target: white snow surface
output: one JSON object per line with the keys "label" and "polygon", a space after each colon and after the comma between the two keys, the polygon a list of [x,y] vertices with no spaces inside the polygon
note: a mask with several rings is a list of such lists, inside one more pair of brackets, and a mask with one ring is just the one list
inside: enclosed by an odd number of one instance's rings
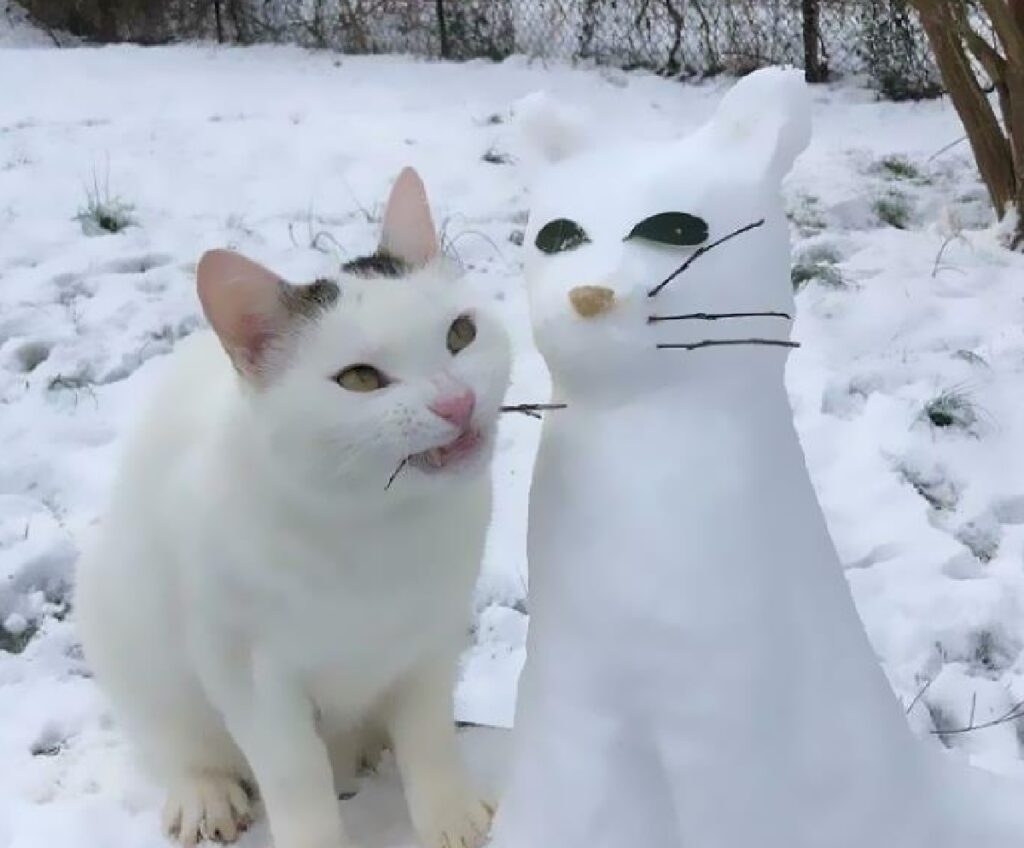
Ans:
{"label": "white snow surface", "polygon": [[[340,256],[369,252],[378,226],[371,220],[402,165],[419,168],[451,246],[508,323],[518,354],[509,401],[544,401],[550,389],[544,366],[531,344],[516,235],[527,211],[523,144],[506,118],[513,101],[542,88],[590,113],[604,139],[670,139],[695,127],[712,111],[727,82],[685,85],[650,75],[525,62],[445,64],[390,57],[353,58],[286,48],[189,48],[0,49],[0,625],[0,832],[0,848],[159,846],[158,793],[139,773],[82,660],[65,601],[79,550],[102,506],[120,441],[175,341],[201,324],[192,273],[203,249],[229,245],[299,281],[332,271]],[[966,144],[932,156],[963,133],[948,102],[883,104],[853,85],[814,88],[815,136],[785,185],[799,267],[819,274],[801,289],[787,380],[809,466],[869,636],[916,733],[997,771],[1024,774],[1017,723],[939,737],[933,733],[999,719],[1024,697],[1024,404],[1024,258],[1001,249]],[[497,509],[477,598],[478,626],[456,697],[461,720],[508,725],[526,629],[525,516],[537,421],[507,415],[496,460]],[[134,225],[116,234],[90,235],[76,215],[96,191],[125,205]],[[0,44],[29,44],[28,37],[0,28]],[[655,462],[636,442],[636,461]],[[264,844],[259,829],[244,844]]]}

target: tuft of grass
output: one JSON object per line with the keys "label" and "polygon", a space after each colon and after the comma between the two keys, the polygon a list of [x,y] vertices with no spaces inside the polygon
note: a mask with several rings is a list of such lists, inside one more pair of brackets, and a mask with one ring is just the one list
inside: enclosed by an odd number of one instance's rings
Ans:
{"label": "tuft of grass", "polygon": [[23,622],[23,625],[9,630],[6,626],[0,625],[0,650],[12,654],[19,654],[23,652],[38,631],[38,624],[34,622]]}
{"label": "tuft of grass", "polygon": [[967,649],[968,655],[966,659],[974,671],[984,675],[996,675],[1012,666],[1020,652],[1020,646],[1015,644],[1001,628],[980,628],[968,634]]}
{"label": "tuft of grass", "polygon": [[988,563],[997,555],[1000,546],[1002,530],[1001,526],[998,522],[980,519],[967,522],[957,529],[954,537],[965,546],[977,560],[983,563]]}
{"label": "tuft of grass", "polygon": [[[296,234],[295,222],[289,222],[287,227],[290,240],[295,247],[302,247],[314,250],[321,253],[333,256],[339,265],[344,263],[345,257],[348,253],[335,236],[326,229],[317,229],[314,212],[310,208],[305,215],[305,240],[300,239]],[[371,214],[366,210],[361,210],[366,218]]]}
{"label": "tuft of grass", "polygon": [[973,351],[965,349],[959,349],[953,353],[953,357],[961,360],[973,366],[978,366],[987,368],[991,367],[985,358]]}
{"label": "tuft of grass", "polygon": [[91,236],[118,233],[138,223],[133,215],[134,206],[111,192],[107,182],[101,187],[95,172],[92,187],[86,189],[86,201],[84,206],[80,208],[74,219],[81,224],[84,234]]}
{"label": "tuft of grass", "polygon": [[88,375],[84,374],[64,375],[59,373],[48,381],[47,387],[48,391],[67,390],[75,391],[90,388],[94,382]]}
{"label": "tuft of grass", "polygon": [[892,191],[874,201],[873,210],[880,221],[895,228],[903,230],[908,228],[912,211],[910,202],[905,195]]}
{"label": "tuft of grass", "polygon": [[820,262],[799,262],[794,264],[791,270],[791,279],[794,291],[798,291],[811,281],[816,281],[827,288],[845,288],[845,283],[839,270],[834,264],[818,261]]}
{"label": "tuft of grass", "polygon": [[895,470],[900,477],[914,489],[916,493],[926,501],[931,508],[939,512],[948,512],[956,509],[960,498],[960,488],[941,469],[937,468],[931,471],[917,467],[905,462],[896,465]]}
{"label": "tuft of grass", "polygon": [[813,195],[802,193],[794,197],[792,204],[787,210],[787,218],[803,233],[809,235],[824,230],[827,224],[818,198]]}
{"label": "tuft of grass", "polygon": [[878,169],[885,175],[893,179],[920,182],[928,182],[921,171],[908,157],[898,154],[893,154],[883,157],[878,164]]}
{"label": "tuft of grass", "polygon": [[33,757],[52,757],[59,756],[67,746],[68,742],[67,738],[53,727],[49,727],[44,729],[37,739],[32,743],[29,749]]}
{"label": "tuft of grass", "polygon": [[511,155],[497,150],[493,145],[481,157],[482,161],[490,164],[501,165],[511,164],[515,161]]}
{"label": "tuft of grass", "polygon": [[951,389],[942,392],[925,403],[918,415],[918,420],[927,421],[933,428],[958,430],[974,435],[980,419],[977,409],[967,394],[963,390]]}
{"label": "tuft of grass", "polygon": [[841,256],[835,248],[827,244],[819,244],[802,251],[791,268],[791,280],[794,291],[799,291],[810,282],[815,281],[828,288],[846,288],[846,283],[837,265],[841,260]]}

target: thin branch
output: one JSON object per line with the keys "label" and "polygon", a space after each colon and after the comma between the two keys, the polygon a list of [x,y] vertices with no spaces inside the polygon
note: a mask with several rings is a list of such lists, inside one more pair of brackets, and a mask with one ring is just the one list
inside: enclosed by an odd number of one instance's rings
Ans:
{"label": "thin branch", "polygon": [[979,724],[974,724],[972,719],[966,727],[950,729],[935,729],[930,732],[934,735],[946,736],[963,734],[989,728],[1024,718],[1024,699],[1013,705],[1008,711],[998,718]]}
{"label": "thin branch", "polygon": [[401,462],[392,474],[385,487],[385,491],[389,490],[392,485],[402,470],[405,468],[409,461],[407,457],[401,461]]}
{"label": "thin branch", "polygon": [[941,264],[946,249],[954,242],[962,239],[961,233],[954,233],[945,239],[939,249],[936,256],[931,274],[932,278],[936,277],[940,270],[959,270]]}
{"label": "thin branch", "polygon": [[1015,62],[1024,56],[1024,33],[1019,30],[1010,8],[1011,4],[1003,0],[981,0],[981,4],[987,13],[991,21],[992,27],[1005,50],[1008,58]]}
{"label": "thin branch", "polygon": [[748,338],[744,339],[722,340],[707,340],[691,343],[660,343],[656,345],[656,349],[671,349],[694,350],[707,347],[720,346],[751,345],[757,345],[774,346],[790,348],[800,348],[800,343],[784,340],[776,340],[756,338]]}
{"label": "thin branch", "polygon": [[649,297],[654,297],[674,279],[686,271],[697,259],[716,247],[739,235],[762,226],[765,222],[764,218],[742,227],[709,244],[701,247],[692,254],[680,267],[647,293]]}
{"label": "thin branch", "polygon": [[968,25],[964,24],[961,28],[961,34],[967,46],[977,59],[995,86],[1005,85],[1006,67],[1006,61],[984,38]]}
{"label": "thin branch", "polygon": [[672,315],[652,315],[648,317],[648,324],[658,323],[667,321],[690,320],[717,321],[723,319],[757,317],[775,317],[788,320],[792,320],[791,316],[787,313],[775,311],[766,311],[764,312],[706,313],[702,312]]}
{"label": "thin branch", "polygon": [[929,163],[944,153],[965,141],[969,138],[965,135],[946,145],[945,145],[930,156],[925,163]]}
{"label": "thin branch", "polygon": [[507,405],[500,408],[500,412],[510,412],[523,414],[535,418],[541,418],[540,412],[547,411],[565,409],[567,405],[563,403],[539,403],[535,404],[527,404]]}
{"label": "thin branch", "polygon": [[929,678],[915,696],[905,710],[905,714],[909,715],[927,692],[934,682],[934,678]]}

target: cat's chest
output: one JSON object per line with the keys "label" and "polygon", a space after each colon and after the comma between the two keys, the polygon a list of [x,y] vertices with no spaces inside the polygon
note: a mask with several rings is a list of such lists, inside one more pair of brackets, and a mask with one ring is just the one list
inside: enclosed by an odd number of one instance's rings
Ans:
{"label": "cat's chest", "polygon": [[226,602],[208,606],[208,614],[222,616],[225,624],[283,665],[311,679],[323,675],[389,675],[423,645],[463,630],[482,542],[443,530],[449,522],[427,512],[397,526],[340,520],[332,528],[279,525],[247,530],[247,534],[229,534],[223,525],[211,529],[210,552],[219,551],[208,564],[207,584]]}

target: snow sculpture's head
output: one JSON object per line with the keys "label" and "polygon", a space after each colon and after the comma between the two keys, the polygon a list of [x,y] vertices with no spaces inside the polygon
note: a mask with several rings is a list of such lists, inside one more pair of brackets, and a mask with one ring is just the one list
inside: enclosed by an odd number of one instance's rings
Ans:
{"label": "snow sculpture's head", "polygon": [[[542,147],[550,163],[536,176],[525,243],[527,284],[534,335],[559,390],[576,395],[617,394],[713,371],[724,361],[734,367],[753,357],[768,357],[781,371],[793,307],[787,222],[782,208],[780,183],[810,138],[810,104],[800,72],[767,68],[745,77],[730,90],[711,119],[689,137],[668,143],[588,149],[580,143],[580,131],[541,94],[525,100],[519,120]],[[704,344],[698,347],[663,347],[744,340],[763,340],[743,345]]]}

